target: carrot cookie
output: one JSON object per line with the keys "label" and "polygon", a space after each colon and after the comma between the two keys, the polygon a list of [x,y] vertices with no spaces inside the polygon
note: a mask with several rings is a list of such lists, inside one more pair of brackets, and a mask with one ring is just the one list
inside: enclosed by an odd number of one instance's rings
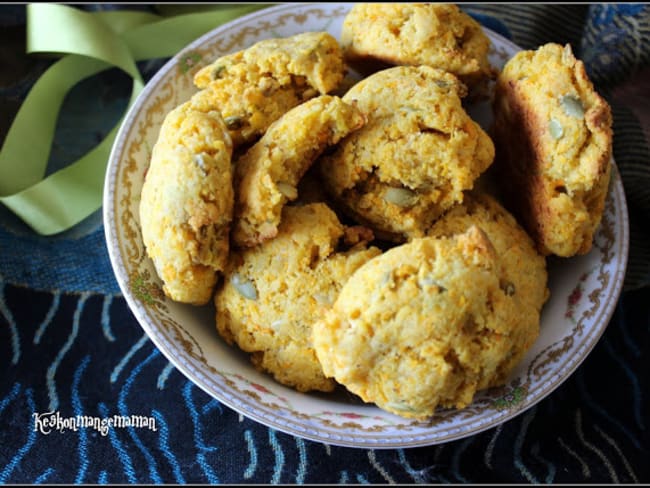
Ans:
{"label": "carrot cookie", "polygon": [[425,65],[451,72],[460,78],[469,88],[472,96],[487,96],[488,81],[495,76],[488,60],[490,41],[478,22],[452,4],[382,3],[356,3],[344,20],[341,36],[341,43],[346,61],[363,73],[380,66],[401,65]]}
{"label": "carrot cookie", "polygon": [[152,153],[151,161],[143,184],[139,209],[142,234],[147,253],[153,262],[157,273],[163,282],[163,289],[167,296],[176,301],[200,305],[209,302],[217,277],[217,273],[225,267],[229,250],[229,232],[234,200],[231,171],[232,142],[220,113],[215,111],[205,113],[194,110],[188,102],[171,111],[165,118]]}
{"label": "carrot cookie", "polygon": [[494,145],[488,135],[469,116],[462,107],[460,95],[466,88],[452,74],[426,66],[414,67],[403,66],[380,71],[362,80],[347,92],[343,100],[358,107],[368,120],[366,125],[341,141],[333,153],[320,159],[319,166],[324,183],[335,201],[353,218],[375,230],[378,236],[399,242],[408,238],[422,237],[435,219],[456,203],[462,201],[463,191],[472,188],[475,180],[492,162],[494,155]]}
{"label": "carrot cookie", "polygon": [[517,364],[538,336],[539,332],[541,310],[549,295],[546,259],[539,254],[532,239],[505,208],[492,197],[484,193],[471,192],[465,196],[463,203],[454,207],[436,222],[428,234],[437,237],[465,233],[473,224],[485,232],[495,248],[500,266],[499,277],[501,289],[512,303],[518,319],[517,327],[510,332],[511,339],[516,346],[508,360],[501,363],[500,368],[495,377],[495,381],[504,380],[509,371]]}
{"label": "carrot cookie", "polygon": [[583,62],[574,58],[570,45],[562,46],[551,42],[534,51],[521,51],[509,60],[497,80],[495,91],[494,110],[495,117],[493,131],[498,154],[495,169],[504,183],[503,188],[508,204],[517,214],[543,254],[553,254],[564,257],[588,253],[591,248],[594,234],[601,220],[610,178],[612,146],[612,119],[609,105],[595,90],[585,71]]}
{"label": "carrot cookie", "polygon": [[[311,344],[312,323],[331,306],[348,277],[365,262],[381,253],[375,247],[366,248],[365,241],[353,238],[359,235],[340,224],[335,214],[323,203],[284,207],[282,220],[277,237],[254,248],[233,252],[222,286],[215,295],[217,330],[228,343],[237,343],[242,350],[252,353],[252,361],[258,369],[271,373],[277,381],[301,391],[317,390],[330,391],[337,385],[333,380],[324,376]],[[345,241],[352,247],[346,251],[337,250]]]}
{"label": "carrot cookie", "polygon": [[229,129],[235,146],[252,142],[266,131],[272,122],[293,107],[317,95],[331,92],[339,85],[345,74],[342,51],[336,39],[327,32],[307,32],[285,38],[263,40],[244,50],[224,56],[197,72],[193,83],[202,90],[193,96],[192,103],[201,111],[216,109],[220,110]]}
{"label": "carrot cookie", "polygon": [[289,201],[295,200],[298,196],[297,187],[299,181],[314,161],[324,150],[364,124],[364,118],[354,105],[345,103],[338,96],[322,95],[293,108],[270,126],[262,138],[237,160],[235,172],[236,188],[235,219],[233,229],[233,240],[237,245],[250,247],[275,236],[278,231],[282,207]]}
{"label": "carrot cookie", "polygon": [[512,356],[518,356],[520,347],[528,346],[519,340],[517,314],[500,285],[498,256],[487,236],[475,226],[465,233],[448,237],[424,237],[396,247],[369,261],[350,277],[333,306],[313,328],[313,344],[326,376],[333,377],[367,402],[373,402],[382,409],[408,418],[427,419],[439,407],[462,408],[471,403],[476,392],[500,382]]}

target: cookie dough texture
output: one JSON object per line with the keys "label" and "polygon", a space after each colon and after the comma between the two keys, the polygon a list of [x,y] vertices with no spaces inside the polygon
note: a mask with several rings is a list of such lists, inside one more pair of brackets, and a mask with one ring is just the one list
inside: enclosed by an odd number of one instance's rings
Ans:
{"label": "cookie dough texture", "polygon": [[457,76],[469,87],[471,92],[482,96],[487,94],[487,84],[494,74],[488,60],[490,41],[478,22],[452,4],[396,3],[356,3],[344,20],[341,36],[345,59],[352,65],[366,71],[365,66],[380,63],[384,65],[425,65],[451,72]]}
{"label": "cookie dough texture", "polygon": [[499,285],[514,309],[517,320],[516,325],[510,332],[510,339],[514,345],[511,356],[504,360],[500,367],[499,377],[503,378],[520,360],[539,335],[541,309],[549,296],[546,260],[537,250],[531,238],[510,213],[494,198],[487,194],[474,191],[467,194],[462,204],[455,206],[434,224],[428,235],[437,237],[450,236],[464,233],[474,225],[485,232],[495,249],[499,264]]}
{"label": "cookie dough texture", "polygon": [[225,267],[229,250],[229,230],[233,212],[234,196],[232,186],[231,163],[232,143],[224,122],[218,111],[204,113],[193,109],[188,102],[171,111],[165,118],[152,153],[150,164],[143,184],[139,211],[143,241],[148,255],[152,259],[157,273],[162,280],[165,294],[176,301],[199,305],[209,302],[217,277],[217,273]]}
{"label": "cookie dough texture", "polygon": [[194,83],[201,90],[193,96],[192,103],[201,110],[217,109],[221,111],[236,147],[256,140],[272,123],[291,108],[319,94],[325,94],[334,90],[343,79],[345,72],[342,50],[335,38],[326,32],[308,32],[284,38],[263,40],[246,49],[220,58],[196,73]]}
{"label": "cookie dough texture", "polygon": [[460,96],[466,88],[456,77],[446,72],[426,66],[413,67],[399,66],[378,72],[362,80],[346,93],[343,100],[358,107],[367,119],[367,123],[340,142],[335,151],[321,158],[319,165],[325,186],[339,206],[353,218],[375,230],[380,237],[398,242],[425,235],[426,231],[441,214],[456,203],[462,201],[463,191],[472,188],[475,180],[493,162],[494,146],[489,136],[471,119],[462,106]]}
{"label": "cookie dough texture", "polygon": [[543,253],[566,257],[587,253],[591,249],[594,234],[601,220],[611,172],[612,136],[612,118],[609,105],[595,90],[585,71],[584,63],[574,57],[570,45],[563,46],[551,42],[535,50],[519,52],[506,64],[496,83],[494,106],[495,119],[493,131],[498,155],[495,166],[510,206],[518,212],[518,216]]}
{"label": "cookie dough texture", "polygon": [[237,245],[249,247],[276,236],[283,206],[298,197],[297,187],[300,180],[315,160],[328,146],[333,145],[351,132],[361,127],[366,120],[355,106],[344,102],[338,96],[322,95],[295,107],[282,116],[270,126],[262,138],[237,160],[235,173],[236,187],[235,221],[233,231],[233,240]]}
{"label": "cookie dough texture", "polygon": [[[256,367],[273,375],[277,381],[300,391],[318,390],[331,391],[337,383],[324,375],[311,344],[311,333],[313,322],[322,316],[331,306],[348,277],[363,264],[381,252],[375,247],[366,248],[364,241],[357,239],[358,233],[341,225],[335,214],[325,204],[318,203],[285,208],[278,234],[275,238],[251,249],[233,252],[222,286],[215,295],[217,329],[229,344],[236,343],[242,350],[252,353],[251,358]],[[338,249],[349,236],[352,240],[352,247],[346,251]]]}
{"label": "cookie dough texture", "polygon": [[462,408],[470,404],[476,391],[498,384],[503,379],[504,367],[521,346],[512,338],[518,316],[500,286],[498,257],[489,239],[475,226],[465,233],[447,238],[421,237],[390,250],[366,263],[345,284],[332,308],[323,319],[314,325],[313,336],[314,347],[326,375],[331,376],[367,402],[373,402],[383,409],[408,418],[427,419],[438,406]]}

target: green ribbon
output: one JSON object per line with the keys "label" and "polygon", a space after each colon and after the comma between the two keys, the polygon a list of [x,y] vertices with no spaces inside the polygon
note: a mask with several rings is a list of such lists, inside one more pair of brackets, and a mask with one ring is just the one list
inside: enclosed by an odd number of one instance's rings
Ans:
{"label": "green ribbon", "polygon": [[135,61],[173,56],[192,41],[223,23],[269,5],[232,5],[200,6],[199,11],[165,17],[151,13],[131,11],[112,11],[89,13],[61,4],[29,4],[27,8],[27,53],[64,56],[49,68],[34,85],[21,106],[8,132],[0,153],[0,201],[39,234],[52,235],[70,228],[101,207],[105,171],[111,148],[121,120],[98,145],[76,161],[69,163],[62,169],[45,177],[49,157],[60,109],[67,92],[80,81],[107,69],[117,67],[133,78],[129,108],[145,85]]}

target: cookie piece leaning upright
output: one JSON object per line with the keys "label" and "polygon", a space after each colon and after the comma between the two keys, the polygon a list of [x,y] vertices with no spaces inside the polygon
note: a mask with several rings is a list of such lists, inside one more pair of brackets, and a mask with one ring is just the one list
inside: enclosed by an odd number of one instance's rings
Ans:
{"label": "cookie piece leaning upright", "polygon": [[453,4],[395,3],[356,3],[343,21],[341,41],[346,61],[363,72],[373,69],[395,65],[425,65],[451,72],[462,80],[468,87],[472,98],[483,98],[487,96],[488,81],[494,77],[494,71],[488,60],[490,41],[478,22]]}
{"label": "cookie piece leaning upright", "polygon": [[223,282],[215,296],[217,330],[227,342],[237,344],[242,350],[252,353],[252,361],[258,369],[271,373],[277,381],[300,391],[318,390],[331,391],[337,383],[324,375],[311,344],[312,324],[331,306],[348,277],[363,264],[381,252],[375,247],[366,248],[364,239],[355,239],[355,228],[345,228],[326,204],[316,203],[299,206],[285,206],[278,234],[275,238],[253,248],[233,251]]}
{"label": "cookie piece leaning upright", "polygon": [[476,392],[493,384],[500,375],[503,363],[508,361],[515,347],[511,334],[516,325],[517,316],[499,285],[499,273],[496,253],[485,233],[473,226],[466,233],[447,238],[424,237],[394,248],[371,260],[356,271],[345,284],[331,310],[313,327],[313,345],[325,374],[334,378],[352,392],[386,410],[405,417],[423,419],[432,415],[438,406],[463,408],[471,403]]}
{"label": "cookie piece leaning upright", "polygon": [[153,149],[150,164],[143,184],[139,209],[142,234],[147,253],[153,262],[157,273],[162,280],[164,293],[175,301],[199,305],[209,302],[217,277],[217,273],[225,267],[229,250],[229,232],[234,198],[232,186],[231,165],[232,143],[224,122],[218,112],[203,113],[192,109],[188,102],[171,111],[163,122],[158,139]]}
{"label": "cookie piece leaning upright", "polygon": [[193,96],[192,102],[199,110],[219,109],[229,129],[235,146],[255,141],[272,123],[291,108],[313,97],[333,91],[344,78],[345,70],[342,51],[336,39],[327,32],[307,32],[284,38],[263,40],[246,49],[222,57],[198,71],[194,78],[194,84],[202,90]]}
{"label": "cookie piece leaning upright", "polygon": [[612,117],[609,105],[595,90],[585,70],[583,62],[575,58],[570,46],[551,43],[532,51],[521,51],[508,61],[497,80],[495,91],[493,132],[497,153],[495,169],[499,176],[509,207],[515,211],[543,254],[553,254],[564,257],[587,253],[591,249],[594,235],[602,216],[611,173],[612,135]]}
{"label": "cookie piece leaning upright", "polygon": [[336,143],[351,132],[360,128],[365,122],[364,117],[354,105],[346,103],[336,96],[322,95],[293,108],[270,126],[262,138],[237,160],[235,167],[235,215],[233,225],[233,240],[237,245],[249,247],[276,236],[282,209],[286,202],[296,200],[298,182],[316,159],[327,147]]}

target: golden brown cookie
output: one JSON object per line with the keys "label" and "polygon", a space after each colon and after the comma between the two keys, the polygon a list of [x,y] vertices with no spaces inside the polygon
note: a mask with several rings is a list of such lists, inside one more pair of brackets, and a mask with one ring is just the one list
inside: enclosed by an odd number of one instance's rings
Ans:
{"label": "golden brown cookie", "polygon": [[263,40],[244,50],[220,58],[196,73],[193,83],[202,90],[193,96],[192,102],[198,110],[204,111],[216,109],[220,110],[229,129],[235,146],[252,142],[265,132],[271,123],[293,107],[317,95],[331,92],[338,86],[345,74],[342,51],[336,39],[327,32],[308,32],[284,38]]}
{"label": "golden brown cookie", "polygon": [[333,377],[367,402],[373,402],[383,409],[405,417],[423,419],[432,415],[438,406],[462,408],[471,403],[476,392],[502,381],[505,365],[510,365],[511,357],[520,355],[520,349],[531,345],[521,339],[518,329],[518,315],[500,285],[498,257],[486,233],[472,226],[467,232],[449,237],[424,237],[396,247],[369,261],[356,271],[345,284],[332,308],[313,328],[313,345],[326,375]]}
{"label": "golden brown cookie", "polygon": [[344,19],[341,36],[341,43],[346,61],[364,73],[379,66],[396,65],[426,65],[453,73],[469,87],[472,96],[487,96],[488,81],[495,76],[488,60],[490,41],[478,23],[454,4],[416,3],[356,3]]}
{"label": "golden brown cookie", "polygon": [[541,309],[549,296],[546,260],[537,250],[531,238],[508,211],[494,198],[487,194],[474,191],[466,194],[462,204],[456,205],[434,224],[428,235],[439,237],[465,233],[471,226],[476,226],[486,233],[495,249],[499,263],[499,281],[501,289],[512,302],[517,318],[516,328],[511,331],[511,338],[517,346],[509,360],[503,362],[495,376],[497,382],[502,380],[520,360],[539,334]]}
{"label": "golden brown cookie", "polygon": [[298,197],[297,187],[299,181],[318,156],[329,146],[335,144],[342,138],[363,125],[364,118],[354,105],[347,104],[338,97],[322,95],[295,107],[282,116],[270,126],[262,138],[237,160],[235,167],[235,183],[236,191],[235,214],[233,225],[233,241],[240,246],[253,246],[276,235],[283,206]]}
{"label": "golden brown cookie", "polygon": [[478,124],[471,119],[462,106],[460,96],[465,88],[453,75],[427,66],[411,67],[403,66],[380,71],[359,82],[346,93],[343,100],[358,107],[368,120],[366,125],[341,141],[333,153],[322,157],[318,162],[322,177],[328,191],[345,212],[363,224],[372,228],[378,236],[399,242],[409,238],[422,237],[435,219],[456,203],[462,201],[463,191],[472,188],[475,179],[492,163],[494,148],[491,140]]}
{"label": "golden brown cookie", "polygon": [[375,247],[366,248],[363,241],[356,242],[347,252],[338,250],[350,236],[350,231],[340,224],[336,216],[325,204],[316,203],[300,206],[285,206],[278,234],[275,238],[253,248],[233,252],[222,286],[215,295],[216,321],[219,333],[230,343],[237,343],[242,350],[252,353],[252,360],[256,367],[273,375],[277,381],[301,391],[315,390],[330,391],[335,387],[335,381],[324,376],[311,344],[312,325],[333,303],[346,280],[359,266],[380,253]]}
{"label": "golden brown cookie", "polygon": [[612,146],[611,112],[608,104],[595,90],[585,71],[584,63],[574,57],[570,46],[551,43],[532,51],[521,51],[509,60],[497,80],[494,104],[495,117],[493,131],[498,154],[495,167],[509,207],[515,211],[543,254],[554,254],[565,257],[587,253],[591,249],[594,234],[601,220],[610,178]]}
{"label": "golden brown cookie", "polygon": [[157,141],[153,149],[150,164],[143,184],[139,211],[142,235],[146,250],[163,282],[163,290],[172,300],[194,304],[205,304],[210,300],[218,272],[225,267],[229,250],[229,233],[234,198],[232,186],[231,163],[232,144],[226,126],[218,111],[204,113],[193,109],[188,102],[171,111],[165,118]]}

